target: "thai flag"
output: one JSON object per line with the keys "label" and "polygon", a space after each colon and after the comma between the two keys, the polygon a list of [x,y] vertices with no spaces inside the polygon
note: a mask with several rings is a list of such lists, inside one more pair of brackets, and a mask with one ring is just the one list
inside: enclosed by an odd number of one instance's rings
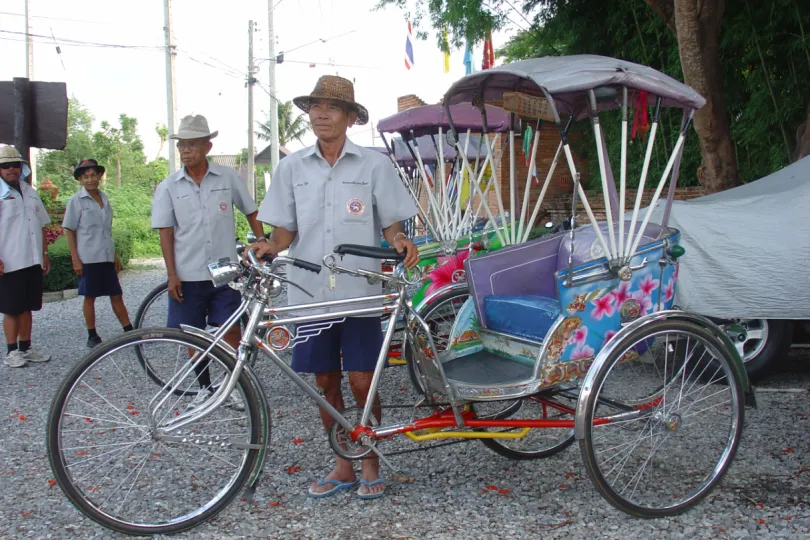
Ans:
{"label": "thai flag", "polygon": [[405,67],[409,70],[413,67],[414,63],[413,40],[412,28],[410,23],[408,20],[407,27],[407,31],[405,49]]}

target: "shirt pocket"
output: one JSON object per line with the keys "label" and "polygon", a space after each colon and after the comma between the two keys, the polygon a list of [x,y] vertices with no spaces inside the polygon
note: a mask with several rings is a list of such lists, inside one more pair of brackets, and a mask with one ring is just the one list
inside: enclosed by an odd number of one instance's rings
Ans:
{"label": "shirt pocket", "polygon": [[104,210],[102,210],[94,200],[85,200],[82,204],[82,211],[80,225],[82,228],[95,233],[103,227],[103,218]]}
{"label": "shirt pocket", "polygon": [[193,225],[197,220],[197,216],[199,215],[200,205],[198,197],[194,194],[184,194],[174,198],[173,206],[174,206],[175,217],[179,226],[183,227]]}
{"label": "shirt pocket", "polygon": [[322,191],[316,183],[311,181],[303,181],[299,182],[294,182],[293,186],[296,214],[296,221],[298,225],[316,223],[323,214],[323,195]]}
{"label": "shirt pocket", "polygon": [[6,223],[10,220],[18,218],[21,213],[22,206],[19,202],[20,194],[13,194],[13,198],[11,198],[0,200],[0,219]]}
{"label": "shirt pocket", "polygon": [[217,219],[233,219],[233,209],[231,189],[229,188],[221,188],[214,191],[209,192],[208,199],[207,210]]}
{"label": "shirt pocket", "polygon": [[337,210],[340,212],[340,223],[347,225],[366,225],[372,221],[373,215],[373,200],[371,184],[369,183],[365,185],[357,184],[342,184],[339,191],[340,197],[337,202],[338,206]]}

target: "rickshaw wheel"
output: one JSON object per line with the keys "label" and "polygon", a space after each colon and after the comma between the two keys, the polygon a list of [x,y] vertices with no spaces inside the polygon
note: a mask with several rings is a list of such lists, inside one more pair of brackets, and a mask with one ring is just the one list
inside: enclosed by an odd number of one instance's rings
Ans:
{"label": "rickshaw wheel", "polygon": [[[439,353],[447,348],[449,336],[459,310],[464,303],[469,297],[469,289],[453,289],[441,295],[424,308],[424,312],[420,314],[430,327],[433,339]],[[413,355],[412,343],[408,340],[403,351],[403,356],[406,361],[410,380],[418,393],[424,396],[426,392],[419,369]]]}
{"label": "rickshaw wheel", "polygon": [[[576,395],[570,396],[560,393],[541,393],[514,401],[512,406],[504,408],[503,402],[481,402],[474,404],[478,418],[514,419],[518,418],[538,420],[543,419],[564,419],[571,420],[575,417],[567,410],[573,410],[576,405]],[[504,457],[515,460],[530,460],[551,457],[568,448],[574,441],[574,428],[537,428],[530,431],[523,439],[479,439],[487,448]],[[492,414],[487,414],[491,404],[496,406],[502,411]],[[494,428],[487,431],[520,431],[517,429],[502,429]]]}
{"label": "rickshaw wheel", "polygon": [[583,407],[578,409],[577,430],[584,426],[580,446],[588,474],[598,491],[614,506],[634,516],[648,518],[671,516],[684,512],[705,498],[731,465],[742,434],[744,419],[744,396],[741,382],[733,366],[734,359],[722,341],[704,327],[691,321],[659,320],[642,326],[611,345],[605,362],[595,362],[591,389],[580,397]]}

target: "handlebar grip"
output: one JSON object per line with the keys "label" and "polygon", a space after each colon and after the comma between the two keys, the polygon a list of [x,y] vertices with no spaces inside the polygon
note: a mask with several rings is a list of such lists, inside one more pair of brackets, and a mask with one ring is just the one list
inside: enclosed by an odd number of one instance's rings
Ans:
{"label": "handlebar grip", "polygon": [[306,261],[298,259],[294,259],[293,266],[313,272],[317,274],[321,272],[322,266]]}

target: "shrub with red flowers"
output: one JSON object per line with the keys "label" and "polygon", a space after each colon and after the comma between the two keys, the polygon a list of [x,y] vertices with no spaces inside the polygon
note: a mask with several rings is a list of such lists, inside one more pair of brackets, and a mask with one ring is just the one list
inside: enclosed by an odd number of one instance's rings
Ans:
{"label": "shrub with red flowers", "polygon": [[63,234],[63,230],[61,225],[55,224],[47,225],[45,229],[46,239],[47,245],[51,245]]}

